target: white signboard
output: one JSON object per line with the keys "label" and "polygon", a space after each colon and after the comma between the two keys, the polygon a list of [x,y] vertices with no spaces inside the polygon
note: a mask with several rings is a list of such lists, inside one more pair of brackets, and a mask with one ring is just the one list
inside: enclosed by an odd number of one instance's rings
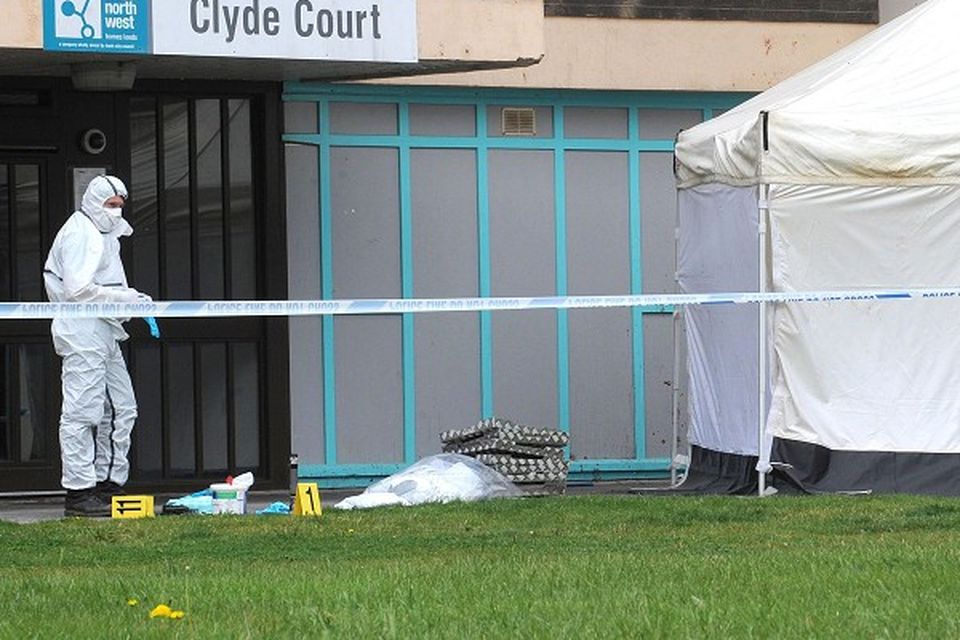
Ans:
{"label": "white signboard", "polygon": [[225,56],[252,58],[397,62],[417,62],[417,41],[416,0],[153,0],[152,5],[152,50],[156,55]]}

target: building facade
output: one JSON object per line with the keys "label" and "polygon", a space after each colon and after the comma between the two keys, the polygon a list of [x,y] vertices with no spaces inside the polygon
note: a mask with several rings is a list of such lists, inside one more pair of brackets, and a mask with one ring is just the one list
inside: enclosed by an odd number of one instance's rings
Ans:
{"label": "building facade", "polygon": [[[676,132],[711,117],[863,35],[911,3],[793,1],[762,10],[750,2],[651,3],[640,0],[421,0],[395,4],[345,3],[339,14],[318,2],[173,0],[151,16],[148,41],[133,27],[111,41],[108,34],[146,13],[150,3],[94,1],[102,22],[76,1],[16,0],[5,2],[0,30],[0,282],[5,300],[41,301],[40,270],[53,235],[72,210],[82,181],[99,171],[112,171],[128,181],[132,199],[126,213],[136,231],[124,250],[131,283],[160,299],[275,299],[527,296],[673,292],[675,199],[671,149]],[[496,415],[571,433],[572,473],[589,479],[667,473],[673,444],[675,335],[670,307],[585,311],[517,311],[279,319],[160,320],[165,337],[155,342],[133,321],[127,352],[141,409],[134,438],[132,483],[176,489],[253,469],[264,486],[285,486],[289,453],[299,454],[301,473],[329,485],[360,485],[439,450],[438,432]],[[47,322],[2,321],[0,492],[56,490],[58,483],[59,363],[51,350]],[[100,49],[76,48],[88,40],[100,42]],[[145,49],[108,51],[116,43]]]}

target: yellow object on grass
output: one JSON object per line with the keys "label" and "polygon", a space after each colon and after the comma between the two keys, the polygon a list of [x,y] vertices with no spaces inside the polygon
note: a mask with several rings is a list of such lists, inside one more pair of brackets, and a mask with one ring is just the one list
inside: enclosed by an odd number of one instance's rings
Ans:
{"label": "yellow object on grass", "polygon": [[185,615],[182,610],[174,610],[165,604],[158,605],[150,612],[149,617],[154,618],[182,619]]}
{"label": "yellow object on grass", "polygon": [[294,516],[322,516],[322,509],[318,483],[297,483],[294,504],[292,512]]}
{"label": "yellow object on grass", "polygon": [[122,519],[154,517],[155,513],[154,508],[154,497],[145,495],[129,496],[113,496],[111,506],[111,517],[117,519]]}

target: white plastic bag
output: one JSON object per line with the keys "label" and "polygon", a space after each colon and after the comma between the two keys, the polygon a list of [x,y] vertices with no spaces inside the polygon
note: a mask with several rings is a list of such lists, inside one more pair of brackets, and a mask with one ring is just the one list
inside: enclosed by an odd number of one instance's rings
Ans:
{"label": "white plastic bag", "polygon": [[362,494],[346,498],[333,506],[338,509],[350,509],[399,504],[405,506],[434,502],[471,501],[500,497],[512,497],[525,495],[516,486],[500,473],[470,457],[458,454],[444,453],[424,458],[411,466],[368,487]]}

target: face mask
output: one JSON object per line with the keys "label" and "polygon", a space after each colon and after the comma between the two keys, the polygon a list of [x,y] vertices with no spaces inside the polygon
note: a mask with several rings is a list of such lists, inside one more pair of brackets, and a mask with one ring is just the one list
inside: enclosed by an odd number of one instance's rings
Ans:
{"label": "face mask", "polygon": [[93,222],[96,227],[102,232],[106,233],[111,231],[117,226],[122,218],[122,208],[107,207],[102,204],[85,203],[83,207],[83,211]]}
{"label": "face mask", "polygon": [[117,223],[122,216],[123,207],[121,206],[104,205],[104,209],[107,214]]}

